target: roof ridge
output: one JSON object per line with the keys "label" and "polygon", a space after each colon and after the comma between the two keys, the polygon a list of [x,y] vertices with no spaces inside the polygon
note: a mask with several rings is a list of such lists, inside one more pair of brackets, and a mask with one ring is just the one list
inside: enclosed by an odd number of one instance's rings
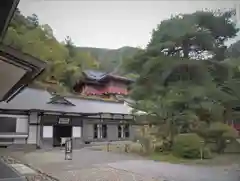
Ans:
{"label": "roof ridge", "polygon": [[108,102],[117,103],[121,103],[124,101],[118,100],[107,99],[96,97],[92,97],[79,95],[71,94],[69,95],[61,95],[65,97],[65,98],[69,98],[82,99],[95,101]]}
{"label": "roof ridge", "polygon": [[124,101],[120,100],[106,99],[97,97],[89,96],[78,95],[73,93],[72,94],[70,93],[65,93],[57,92],[54,94],[49,91],[45,88],[41,86],[39,86],[35,84],[27,87],[30,89],[32,89],[40,91],[49,93],[52,97],[56,96],[60,96],[64,98],[69,98],[82,99],[95,101],[108,102],[117,103],[121,103]]}

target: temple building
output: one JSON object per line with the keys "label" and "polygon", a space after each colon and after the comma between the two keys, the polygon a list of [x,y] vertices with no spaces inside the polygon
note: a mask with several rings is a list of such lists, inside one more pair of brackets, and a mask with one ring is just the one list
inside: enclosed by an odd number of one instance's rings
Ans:
{"label": "temple building", "polygon": [[110,73],[107,73],[94,70],[87,70],[83,72],[83,78],[77,82],[77,83],[73,88],[75,92],[81,95],[90,96],[97,96],[102,98],[111,99],[115,99],[117,94],[118,95],[127,96],[129,91],[129,87],[133,82],[134,81],[130,79],[125,77],[114,75]]}

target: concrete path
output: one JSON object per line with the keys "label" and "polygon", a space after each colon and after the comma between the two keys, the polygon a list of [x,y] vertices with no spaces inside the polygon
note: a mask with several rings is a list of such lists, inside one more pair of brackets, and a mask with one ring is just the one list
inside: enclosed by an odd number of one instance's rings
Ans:
{"label": "concrete path", "polygon": [[13,169],[4,163],[0,160],[0,180],[3,181],[26,181],[24,177],[22,177],[16,173]]}
{"label": "concrete path", "polygon": [[164,180],[179,181],[240,181],[240,173],[235,170],[231,170],[230,168],[222,167],[214,167],[198,166],[174,164],[144,160],[133,161],[129,160],[131,161],[125,161],[114,163],[109,163],[108,166],[109,166],[116,169],[125,170],[135,173],[144,175],[149,177],[160,178]]}
{"label": "concrete path", "polygon": [[88,148],[74,151],[73,156],[73,160],[68,161],[64,160],[64,152],[59,150],[53,150],[48,152],[38,151],[21,155],[20,153],[18,156],[22,161],[62,181],[94,181],[98,180],[111,181],[161,181],[165,180],[172,181],[240,181],[240,172],[230,167],[227,169],[223,167],[213,167],[195,166],[174,164],[164,163],[146,160],[140,157],[136,157],[122,154],[111,153],[100,151],[94,151]]}

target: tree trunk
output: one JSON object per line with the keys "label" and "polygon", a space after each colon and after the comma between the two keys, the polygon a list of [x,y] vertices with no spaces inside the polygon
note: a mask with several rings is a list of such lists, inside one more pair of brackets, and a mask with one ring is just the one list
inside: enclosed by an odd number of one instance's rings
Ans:
{"label": "tree trunk", "polygon": [[230,122],[229,121],[233,120],[232,119],[232,115],[231,114],[232,110],[230,105],[227,104],[224,106],[225,108],[223,115],[223,120],[221,121],[224,121],[222,122],[226,124]]}
{"label": "tree trunk", "polygon": [[183,48],[182,46],[183,52],[183,57],[185,58],[189,58],[189,49],[188,42],[186,41],[183,42]]}

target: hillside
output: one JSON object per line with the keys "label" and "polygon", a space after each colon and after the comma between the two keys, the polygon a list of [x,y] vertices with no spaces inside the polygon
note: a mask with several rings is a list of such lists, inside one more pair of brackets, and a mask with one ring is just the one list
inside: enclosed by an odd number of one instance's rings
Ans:
{"label": "hillside", "polygon": [[[37,15],[35,14],[25,17],[18,9],[14,15],[7,32],[4,43],[28,54],[47,62],[48,66],[44,73],[38,78],[37,82],[44,85],[45,83],[54,82],[57,90],[71,91],[76,82],[81,79],[83,70],[88,69],[94,69],[109,72],[113,72],[116,74],[123,74],[123,70],[121,65],[123,60],[127,60],[133,56],[138,50],[137,48],[129,47],[124,47],[117,49],[106,49],[86,47],[77,47],[73,42],[69,36],[66,37],[65,42],[59,42],[54,36],[52,28],[47,24],[40,24]],[[55,86],[51,85],[52,89]]]}
{"label": "hillside", "polygon": [[107,72],[111,72],[113,71],[117,73],[121,73],[121,67],[122,61],[130,58],[137,53],[139,49],[138,48],[130,47],[126,47],[128,46],[117,49],[105,49],[101,48],[85,47],[77,47],[77,50],[80,52],[84,53],[89,52],[99,63],[99,69],[100,69]]}

